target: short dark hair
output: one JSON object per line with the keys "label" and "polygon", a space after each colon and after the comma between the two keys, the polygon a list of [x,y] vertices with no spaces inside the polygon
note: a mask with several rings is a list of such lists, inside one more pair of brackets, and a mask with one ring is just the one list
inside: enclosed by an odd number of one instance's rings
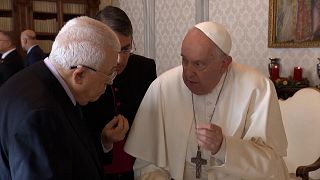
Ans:
{"label": "short dark hair", "polygon": [[125,36],[132,36],[133,32],[132,25],[130,20],[126,13],[124,11],[117,7],[111,6],[106,6],[105,8],[99,11],[96,15],[95,19],[96,19],[108,25],[112,30]]}

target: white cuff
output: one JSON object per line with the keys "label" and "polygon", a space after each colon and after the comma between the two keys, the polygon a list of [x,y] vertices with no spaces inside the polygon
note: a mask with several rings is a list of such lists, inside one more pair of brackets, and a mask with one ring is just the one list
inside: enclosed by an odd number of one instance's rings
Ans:
{"label": "white cuff", "polygon": [[225,163],[226,147],[226,139],[224,135],[221,146],[219,150],[216,154],[210,156],[214,159],[210,160],[211,161],[211,165],[217,166],[217,165],[219,166]]}
{"label": "white cuff", "polygon": [[105,147],[103,143],[102,144],[102,139],[101,142],[101,143],[103,150],[104,153],[107,153],[111,151],[113,147],[113,144],[109,145],[111,146]]}

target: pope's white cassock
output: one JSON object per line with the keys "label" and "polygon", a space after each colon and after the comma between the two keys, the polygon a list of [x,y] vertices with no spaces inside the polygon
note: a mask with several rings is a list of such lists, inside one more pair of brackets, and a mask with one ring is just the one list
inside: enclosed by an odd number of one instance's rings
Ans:
{"label": "pope's white cassock", "polygon": [[[194,103],[192,99],[192,94],[185,84],[182,78],[182,65],[172,69],[157,78],[150,86],[140,106],[129,134],[124,150],[137,158],[134,168],[135,176],[142,179],[167,179],[188,180],[195,179],[195,164],[191,163],[191,158],[196,156],[197,144],[195,133],[195,122],[193,112],[193,104],[197,123],[210,122],[220,126],[225,137],[220,150],[215,155],[211,155],[208,151],[201,149],[203,158],[207,160],[207,165],[202,166],[201,179],[210,179],[232,180],[239,179],[284,180],[288,178],[287,169],[282,157],[286,156],[287,142],[276,93],[272,82],[255,70],[233,62],[229,66],[224,86],[224,74],[216,87],[208,95],[194,95]],[[214,113],[213,109],[221,88],[221,94]]]}

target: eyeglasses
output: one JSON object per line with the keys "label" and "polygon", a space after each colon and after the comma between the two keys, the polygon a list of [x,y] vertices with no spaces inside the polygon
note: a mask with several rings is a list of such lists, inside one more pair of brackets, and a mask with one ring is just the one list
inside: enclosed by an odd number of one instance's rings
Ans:
{"label": "eyeglasses", "polygon": [[132,41],[132,47],[129,49],[124,49],[120,50],[119,54],[131,54],[135,52],[136,50],[135,44],[133,40]]}
{"label": "eyeglasses", "polygon": [[113,80],[114,80],[117,74],[117,72],[114,68],[112,71],[109,75],[106,74],[91,67],[84,65],[79,65],[75,66],[71,66],[70,69],[74,69],[78,68],[83,67],[87,68],[98,73],[100,73],[105,76],[107,80],[106,80],[107,82],[105,83],[111,85],[113,84]]}

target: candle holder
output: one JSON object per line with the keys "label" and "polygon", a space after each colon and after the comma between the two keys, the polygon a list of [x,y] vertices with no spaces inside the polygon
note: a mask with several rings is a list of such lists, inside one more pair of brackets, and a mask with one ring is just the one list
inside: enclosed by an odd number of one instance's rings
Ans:
{"label": "candle holder", "polygon": [[271,79],[274,80],[278,79],[280,77],[279,75],[280,67],[280,63],[279,65],[280,58],[269,58],[270,62],[271,61],[268,65],[269,74]]}
{"label": "candle holder", "polygon": [[294,71],[293,78],[294,81],[301,81],[302,79],[302,68],[298,66],[296,67],[294,67]]}

